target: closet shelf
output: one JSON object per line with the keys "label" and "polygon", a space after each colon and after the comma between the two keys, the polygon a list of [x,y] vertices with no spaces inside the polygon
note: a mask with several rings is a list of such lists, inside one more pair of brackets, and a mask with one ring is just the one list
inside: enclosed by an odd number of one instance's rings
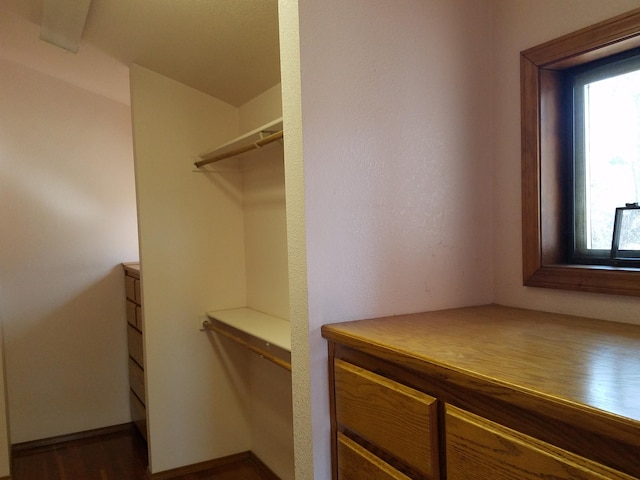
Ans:
{"label": "closet shelf", "polygon": [[291,371],[291,353],[290,322],[286,320],[248,308],[231,309],[206,312],[208,319],[203,322],[203,327],[226,337],[268,360],[272,361],[281,367]]}
{"label": "closet shelf", "polygon": [[278,119],[222,145],[211,151],[200,155],[201,160],[194,162],[194,167],[199,168],[205,165],[246,153],[263,147],[274,142],[282,139],[284,135],[282,118]]}

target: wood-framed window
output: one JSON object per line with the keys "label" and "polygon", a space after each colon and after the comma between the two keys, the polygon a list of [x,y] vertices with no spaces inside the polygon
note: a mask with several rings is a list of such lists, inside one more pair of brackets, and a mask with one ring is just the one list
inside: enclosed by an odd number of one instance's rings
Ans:
{"label": "wood-framed window", "polygon": [[529,286],[640,296],[640,268],[569,264],[566,220],[570,207],[567,203],[566,185],[571,161],[566,158],[570,153],[569,143],[572,142],[571,123],[567,117],[564,83],[567,73],[579,66],[640,47],[640,8],[521,52],[521,108],[523,275],[524,285]]}

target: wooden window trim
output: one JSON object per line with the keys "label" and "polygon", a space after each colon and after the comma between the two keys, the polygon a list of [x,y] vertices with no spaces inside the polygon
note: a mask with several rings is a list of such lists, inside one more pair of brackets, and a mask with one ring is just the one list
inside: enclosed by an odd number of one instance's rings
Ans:
{"label": "wooden window trim", "polygon": [[523,284],[527,286],[640,296],[640,269],[586,265],[565,264],[566,248],[563,231],[563,158],[566,154],[567,138],[562,111],[562,72],[568,69],[640,46],[640,8],[521,52],[520,62],[521,76],[522,208],[523,259]]}

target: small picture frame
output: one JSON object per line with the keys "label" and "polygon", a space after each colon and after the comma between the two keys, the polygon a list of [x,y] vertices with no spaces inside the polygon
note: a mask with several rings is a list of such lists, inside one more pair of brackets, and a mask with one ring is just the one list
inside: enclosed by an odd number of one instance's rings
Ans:
{"label": "small picture frame", "polygon": [[640,205],[636,202],[625,204],[625,207],[620,207],[616,208],[612,240],[611,255],[611,260],[627,260],[640,258]]}

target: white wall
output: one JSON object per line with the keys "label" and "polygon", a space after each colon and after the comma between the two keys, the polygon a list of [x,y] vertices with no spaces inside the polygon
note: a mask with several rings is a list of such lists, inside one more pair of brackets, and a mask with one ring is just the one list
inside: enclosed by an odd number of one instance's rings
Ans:
{"label": "white wall", "polygon": [[[280,1],[283,78],[283,99],[287,137],[294,143],[285,146],[291,286],[308,283],[308,320],[292,316],[294,360],[293,376],[296,455],[296,479],[330,479],[329,430],[327,387],[326,344],[320,337],[321,324],[368,317],[484,303],[492,301],[491,196],[491,69],[491,5],[489,1],[404,1],[301,2],[297,2]],[[296,290],[292,292],[292,312],[305,311],[305,296]],[[299,13],[299,70],[297,64],[295,24]],[[304,172],[300,168],[301,148],[304,152]]]}
{"label": "white wall", "polygon": [[239,132],[245,133],[256,129],[282,116],[282,99],[281,84],[277,84],[239,107]]}
{"label": "white wall", "polygon": [[148,405],[150,469],[154,473],[236,453],[250,449],[247,378],[249,374],[246,354],[233,345],[198,330],[198,317],[208,310],[237,307],[246,303],[241,174],[206,174],[193,172],[192,164],[197,155],[238,135],[238,114],[236,108],[169,79],[134,65],[131,70],[131,91],[134,134],[145,338],[145,369]]}
{"label": "white wall", "polygon": [[638,0],[614,0],[605,2],[598,0],[539,0],[535,1],[513,0],[494,0],[494,36],[493,41],[494,63],[494,137],[495,141],[493,170],[494,176],[493,210],[494,214],[494,237],[495,301],[502,304],[632,323],[640,323],[638,314],[640,303],[639,298],[526,287],[522,287],[522,278],[520,160],[520,101],[519,52],[531,47],[638,7]]}
{"label": "white wall", "polygon": [[250,359],[251,364],[250,377],[250,407],[251,451],[263,462],[282,480],[292,480],[296,479],[294,468],[293,416],[291,376],[290,372],[252,353]]}
{"label": "white wall", "polygon": [[0,277],[8,391],[12,443],[16,443],[128,422],[129,415],[123,273],[119,262],[137,260],[137,245],[130,112],[128,106],[11,61],[0,59],[0,221],[4,227],[0,240]]}
{"label": "white wall", "polygon": [[287,258],[287,242],[283,152],[282,146],[274,143],[243,159],[243,181],[244,235],[247,275],[247,307],[286,319],[289,319],[289,308]]}
{"label": "white wall", "polygon": [[[243,175],[244,239],[245,245],[247,306],[289,320],[288,265],[283,148],[280,143],[275,143],[244,156],[241,162]],[[291,376],[289,372],[251,353],[250,394],[251,450],[283,480],[294,480],[293,421],[291,386]],[[251,131],[282,116],[281,86],[278,84],[239,108],[241,132]]]}
{"label": "white wall", "polygon": [[[247,306],[285,319],[289,318],[287,242],[283,149],[281,142],[277,142],[242,156],[241,164],[243,188],[244,232],[246,271]],[[282,116],[281,86],[278,84],[239,108],[241,132],[251,131]]]}

